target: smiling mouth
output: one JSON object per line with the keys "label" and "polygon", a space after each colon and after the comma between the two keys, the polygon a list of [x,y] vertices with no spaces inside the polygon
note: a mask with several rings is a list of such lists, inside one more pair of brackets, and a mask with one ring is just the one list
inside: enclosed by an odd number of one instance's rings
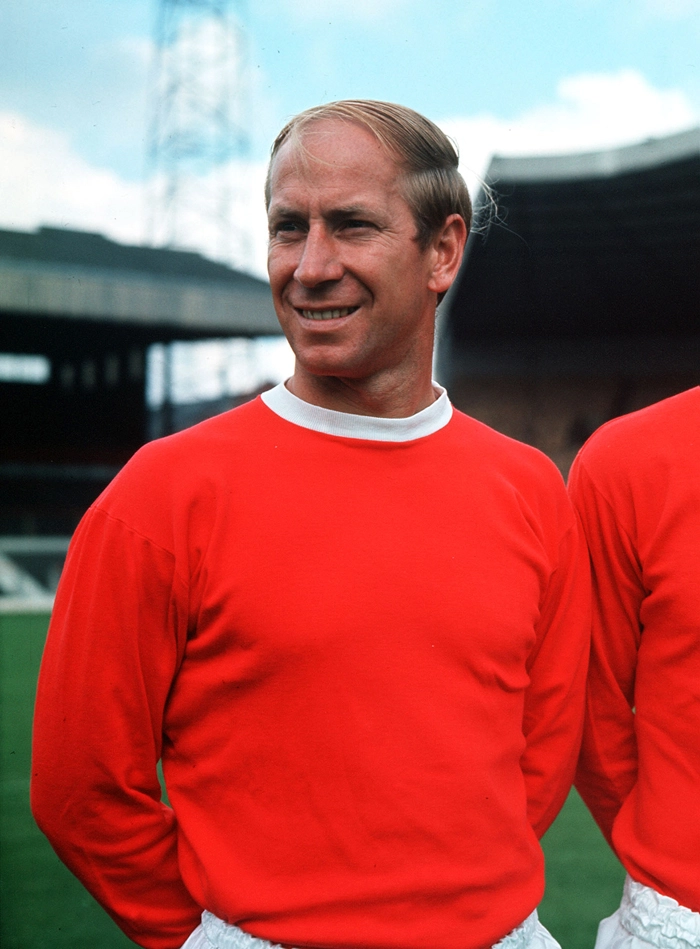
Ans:
{"label": "smiling mouth", "polygon": [[356,311],[359,307],[347,307],[343,308],[319,310],[300,309],[299,311],[304,318],[314,320],[321,320],[321,321],[337,319],[350,315]]}

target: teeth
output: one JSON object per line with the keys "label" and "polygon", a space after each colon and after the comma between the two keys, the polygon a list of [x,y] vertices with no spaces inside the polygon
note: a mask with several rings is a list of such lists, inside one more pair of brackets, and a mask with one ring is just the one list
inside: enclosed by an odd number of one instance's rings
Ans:
{"label": "teeth", "polygon": [[347,308],[325,310],[321,311],[309,310],[301,310],[302,314],[305,318],[315,320],[326,320],[335,319],[349,315],[357,308],[355,307],[345,307]]}

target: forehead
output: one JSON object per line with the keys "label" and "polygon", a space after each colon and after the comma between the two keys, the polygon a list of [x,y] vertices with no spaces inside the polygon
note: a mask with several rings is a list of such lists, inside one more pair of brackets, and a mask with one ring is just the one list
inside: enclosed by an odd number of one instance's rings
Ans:
{"label": "forehead", "polygon": [[272,161],[270,172],[270,204],[286,203],[291,195],[304,193],[344,196],[355,201],[363,196],[370,198],[397,194],[401,170],[396,159],[371,131],[356,123],[333,119],[324,119],[312,122],[292,138],[283,144]]}

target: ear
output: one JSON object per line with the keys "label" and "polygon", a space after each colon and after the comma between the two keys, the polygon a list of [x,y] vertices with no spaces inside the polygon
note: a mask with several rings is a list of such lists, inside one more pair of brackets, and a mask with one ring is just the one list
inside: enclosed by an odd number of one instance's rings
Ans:
{"label": "ear", "polygon": [[456,277],[460,266],[468,234],[466,224],[461,215],[454,213],[447,218],[441,230],[431,243],[431,249],[434,261],[428,285],[428,289],[439,294],[444,293],[450,286]]}

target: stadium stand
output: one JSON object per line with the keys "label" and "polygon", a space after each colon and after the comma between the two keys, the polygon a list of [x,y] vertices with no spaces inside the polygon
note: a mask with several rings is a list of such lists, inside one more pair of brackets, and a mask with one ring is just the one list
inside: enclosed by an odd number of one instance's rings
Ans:
{"label": "stadium stand", "polygon": [[602,422],[700,383],[700,133],[698,129],[628,147],[587,154],[520,158],[493,158],[485,179],[497,203],[497,212],[485,190],[476,201],[479,226],[471,234],[460,275],[442,307],[440,373],[458,407],[499,429],[546,451],[565,472],[582,441]]}
{"label": "stadium stand", "polygon": [[82,512],[133,452],[148,438],[145,367],[146,350],[152,343],[280,333],[267,283],[190,252],[127,246],[93,234],[43,226],[34,233],[0,230],[0,396],[2,401],[0,451],[0,534],[71,534]]}

